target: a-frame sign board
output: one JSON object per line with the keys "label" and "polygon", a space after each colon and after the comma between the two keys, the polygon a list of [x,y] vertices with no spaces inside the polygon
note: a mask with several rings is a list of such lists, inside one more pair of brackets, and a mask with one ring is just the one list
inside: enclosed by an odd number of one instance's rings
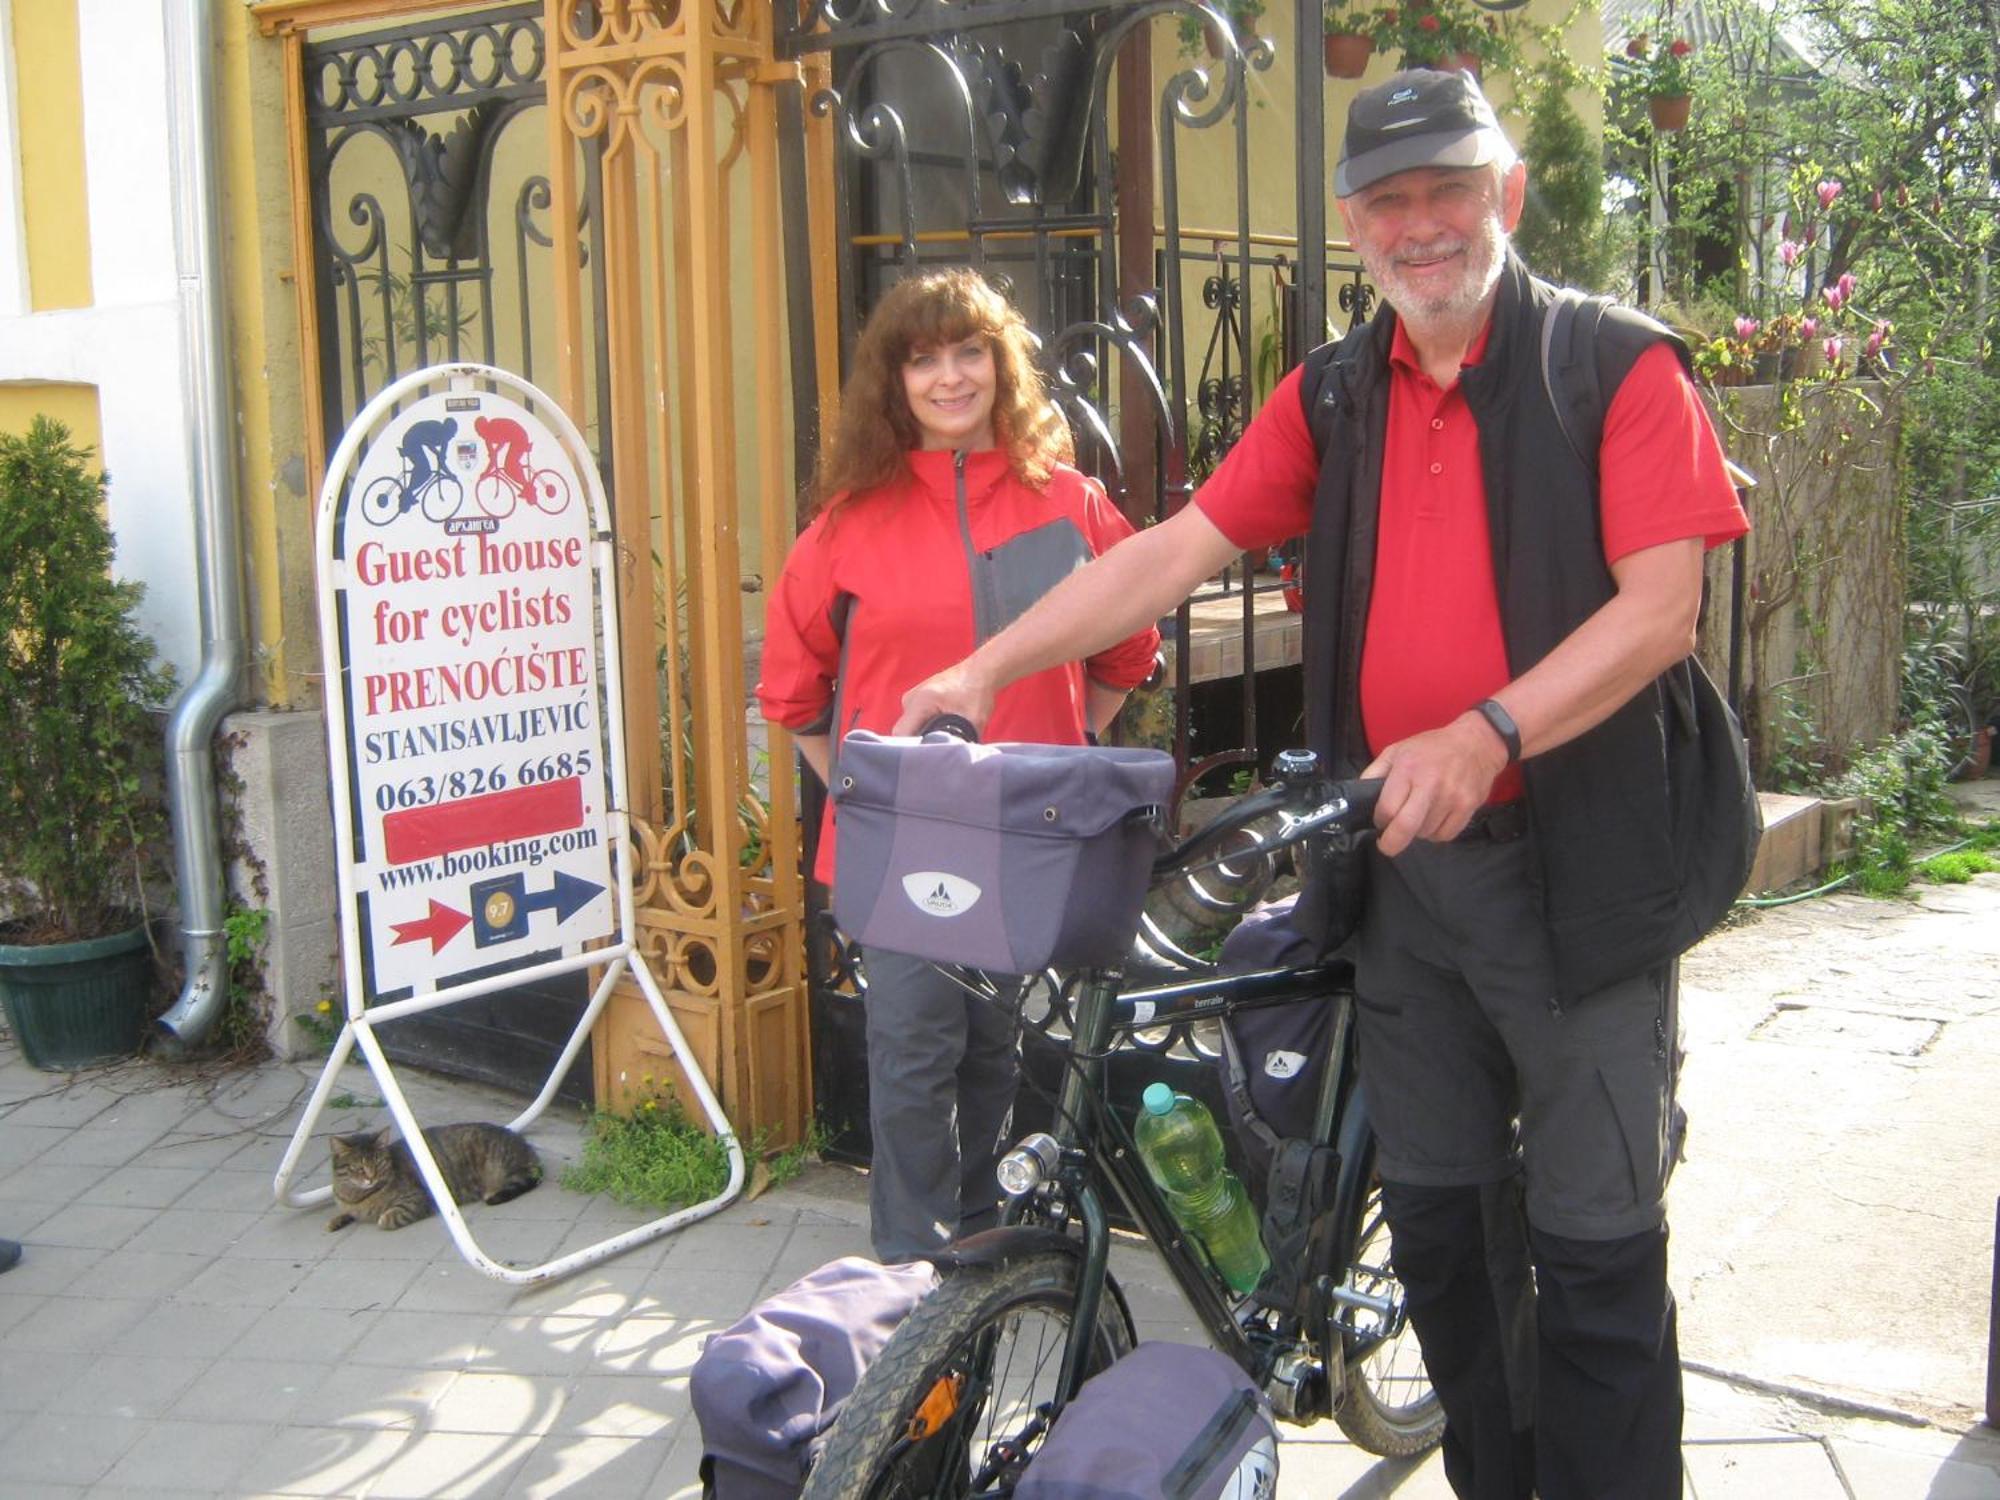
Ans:
{"label": "a-frame sign board", "polygon": [[[331,1186],[294,1192],[291,1181],[345,1061],[358,1046],[461,1254],[484,1273],[519,1286],[550,1281],[723,1208],[744,1183],[744,1153],[636,945],[613,545],[603,487],[582,436],[557,404],[514,375],[463,363],[419,371],[390,385],[363,409],[335,452],[318,504],[318,580],[341,913],[346,1019],[275,1177],[279,1200],[302,1208],[327,1202]],[[730,1160],[729,1182],[721,1195],[532,1268],[503,1265],[481,1252],[447,1189],[375,1032],[384,1023],[539,979],[599,967],[603,974],[539,1095],[510,1125],[524,1131],[549,1105],[619,977],[630,970]]]}

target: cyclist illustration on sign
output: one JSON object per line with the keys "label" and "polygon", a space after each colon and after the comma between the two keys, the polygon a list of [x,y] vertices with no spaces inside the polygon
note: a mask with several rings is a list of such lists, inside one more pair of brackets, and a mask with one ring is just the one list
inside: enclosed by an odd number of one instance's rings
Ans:
{"label": "cyclist illustration on sign", "polygon": [[520,423],[508,417],[475,417],[474,430],[487,447],[487,464],[474,482],[474,498],[486,514],[505,519],[521,499],[550,515],[564,511],[570,499],[568,480],[552,469],[529,470],[529,436]]}
{"label": "cyclist illustration on sign", "polygon": [[441,522],[456,512],[463,499],[463,483],[447,468],[446,453],[459,427],[455,418],[411,422],[399,446],[403,466],[400,476],[381,475],[367,486],[362,499],[362,511],[370,522],[382,526],[420,503],[427,519]]}

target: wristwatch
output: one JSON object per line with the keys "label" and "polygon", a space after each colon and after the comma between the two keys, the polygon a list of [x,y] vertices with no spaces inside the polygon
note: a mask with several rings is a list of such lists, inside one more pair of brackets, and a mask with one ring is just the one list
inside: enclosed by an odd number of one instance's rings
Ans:
{"label": "wristwatch", "polygon": [[1507,763],[1512,766],[1521,759],[1521,739],[1518,727],[1506,710],[1494,698],[1487,698],[1475,705],[1475,711],[1481,715],[1504,743],[1507,751]]}

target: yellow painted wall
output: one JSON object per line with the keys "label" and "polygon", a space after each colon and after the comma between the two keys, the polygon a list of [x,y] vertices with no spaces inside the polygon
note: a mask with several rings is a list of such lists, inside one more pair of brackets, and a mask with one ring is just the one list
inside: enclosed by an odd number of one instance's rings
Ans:
{"label": "yellow painted wall", "polygon": [[248,593],[250,635],[261,700],[274,708],[311,708],[320,701],[313,540],[316,487],[306,471],[299,319],[295,295],[282,43],[262,36],[244,6],[217,7],[220,162],[234,398],[238,414],[240,519]]}
{"label": "yellow painted wall", "polygon": [[88,307],[92,303],[77,0],[16,0],[11,9],[21,187],[32,308],[36,311]]}
{"label": "yellow painted wall", "polygon": [[97,388],[90,385],[62,383],[0,383],[0,433],[19,434],[26,431],[36,415],[47,415],[60,421],[69,429],[74,445],[93,451],[93,466],[102,469],[102,434]]}
{"label": "yellow painted wall", "polygon": [[[1293,9],[1289,4],[1268,0],[1255,30],[1270,43],[1276,56],[1269,70],[1246,69],[1249,99],[1250,219],[1254,232],[1295,234],[1295,153],[1291,137],[1297,84],[1293,69]],[[1179,131],[1181,214],[1182,225],[1234,227],[1236,180],[1234,133],[1225,121],[1211,128]],[[1572,7],[1568,0],[1532,0],[1519,14],[1524,26],[1541,30],[1569,17],[1566,46],[1581,64],[1594,65],[1601,50],[1601,25],[1594,7]],[[1325,158],[1330,178],[1344,131],[1345,114],[1356,92],[1389,77],[1395,61],[1376,55],[1361,80],[1331,79],[1315,68],[1308,81],[1325,89]],[[1203,51],[1185,52],[1174,25],[1161,21],[1153,27],[1155,85],[1159,88],[1176,72],[1198,65],[1217,75],[1221,68]],[[1502,122],[1518,148],[1526,127],[1513,109],[1510,89],[1504,82],[1489,80],[1487,85]],[[1581,90],[1572,100],[1591,129],[1601,127],[1601,110],[1591,93]],[[1329,179],[1328,227],[1334,237],[1342,232],[1332,208]]]}

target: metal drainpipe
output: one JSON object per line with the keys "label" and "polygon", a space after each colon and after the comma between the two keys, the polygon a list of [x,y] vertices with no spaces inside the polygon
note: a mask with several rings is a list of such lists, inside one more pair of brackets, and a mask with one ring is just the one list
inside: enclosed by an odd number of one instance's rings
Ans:
{"label": "metal drainpipe", "polygon": [[224,873],[212,742],[221,719],[238,701],[246,656],[236,509],[235,418],[229,383],[222,277],[212,0],[177,0],[165,12],[170,99],[170,129],[183,378],[190,402],[188,438],[193,486],[197,579],[203,640],[199,673],[174,706],[167,729],[167,780],[187,981],[177,1002],[160,1018],[163,1042],[172,1052],[202,1041],[219,1016],[227,995]]}

